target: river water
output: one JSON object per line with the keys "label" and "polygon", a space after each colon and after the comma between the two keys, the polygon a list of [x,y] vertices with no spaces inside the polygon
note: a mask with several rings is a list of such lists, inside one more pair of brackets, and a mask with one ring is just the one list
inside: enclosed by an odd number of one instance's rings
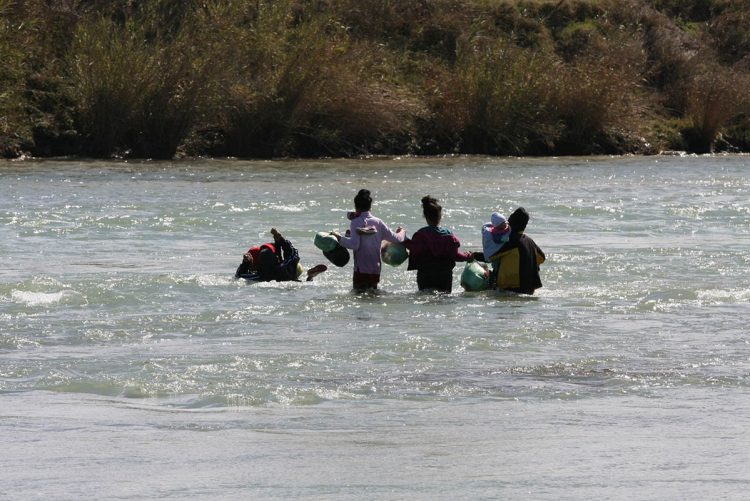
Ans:
{"label": "river water", "polygon": [[[750,156],[541,159],[454,158],[252,162],[221,160],[161,162],[26,161],[0,163],[0,496],[4,499],[660,499],[744,499],[750,487],[750,333]],[[355,191],[364,186],[374,192],[373,212],[393,227],[404,226],[410,234],[424,225],[419,198],[430,193],[444,205],[444,222],[469,250],[480,250],[480,226],[497,209],[507,214],[522,204],[532,215],[527,231],[548,256],[542,268],[543,287],[534,297],[462,292],[457,266],[452,295],[417,294],[413,271],[384,265],[380,293],[360,295],[351,292],[351,267],[332,267],[312,282],[251,284],[231,278],[246,247],[269,239],[268,230],[276,226],[298,247],[305,267],[326,261],[312,243],[315,231],[345,230]]]}

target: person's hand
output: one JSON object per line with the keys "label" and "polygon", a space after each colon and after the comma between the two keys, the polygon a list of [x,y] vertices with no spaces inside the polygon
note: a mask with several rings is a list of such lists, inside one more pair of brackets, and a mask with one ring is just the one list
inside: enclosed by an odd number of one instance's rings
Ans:
{"label": "person's hand", "polygon": [[345,235],[347,238],[351,236],[351,232],[350,229],[347,229],[345,233]]}
{"label": "person's hand", "polygon": [[403,232],[405,232],[405,229],[400,226],[398,228],[397,226],[396,232],[397,234]]}

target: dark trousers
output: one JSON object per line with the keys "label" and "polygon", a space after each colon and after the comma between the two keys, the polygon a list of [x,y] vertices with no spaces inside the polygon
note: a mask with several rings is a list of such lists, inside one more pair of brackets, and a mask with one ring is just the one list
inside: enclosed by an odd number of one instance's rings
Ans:
{"label": "dark trousers", "polygon": [[353,286],[354,290],[359,292],[369,290],[376,289],[379,282],[380,276],[379,274],[375,274],[361,273],[357,271],[354,271],[353,278]]}
{"label": "dark trousers", "polygon": [[432,290],[440,292],[451,293],[452,289],[452,282],[453,276],[452,269],[444,269],[440,270],[430,269],[419,269],[417,272],[417,284],[420,291],[427,290]]}

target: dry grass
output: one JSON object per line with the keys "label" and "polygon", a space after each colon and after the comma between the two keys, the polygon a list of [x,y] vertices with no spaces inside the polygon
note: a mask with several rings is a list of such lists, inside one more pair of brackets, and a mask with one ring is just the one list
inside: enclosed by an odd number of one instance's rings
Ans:
{"label": "dry grass", "polygon": [[69,56],[71,83],[78,106],[78,124],[84,135],[84,148],[91,156],[106,157],[128,149],[137,157],[171,158],[199,114],[201,99],[210,87],[210,61],[193,42],[196,31],[186,26],[166,36],[153,28],[149,18],[128,19],[124,24],[103,17],[98,17],[79,24]]}
{"label": "dry grass", "polygon": [[555,117],[548,114],[552,92],[549,65],[556,64],[543,54],[520,48],[506,41],[496,41],[477,37],[463,42],[457,57],[455,73],[444,72],[433,97],[431,105],[443,137],[456,137],[459,151],[466,153],[520,154],[526,152],[536,144],[543,144],[554,138],[557,132]]}
{"label": "dry grass", "polygon": [[690,124],[683,132],[691,150],[700,153],[713,152],[716,140],[721,130],[734,118],[741,114],[749,112],[750,76],[737,73],[729,69],[711,65],[700,69],[687,86],[687,114]]}
{"label": "dry grass", "polygon": [[344,26],[334,20],[314,17],[303,24],[291,23],[293,9],[285,11],[276,4],[273,10],[261,13],[257,23],[265,28],[253,41],[251,53],[246,56],[251,60],[272,60],[273,64],[247,64],[257,71],[236,76],[238,83],[228,89],[227,153],[238,156],[335,155],[349,155],[388,150],[390,139],[411,134],[410,124],[413,115],[419,113],[419,104],[404,90],[384,82],[377,71],[376,50],[364,44],[352,42]]}

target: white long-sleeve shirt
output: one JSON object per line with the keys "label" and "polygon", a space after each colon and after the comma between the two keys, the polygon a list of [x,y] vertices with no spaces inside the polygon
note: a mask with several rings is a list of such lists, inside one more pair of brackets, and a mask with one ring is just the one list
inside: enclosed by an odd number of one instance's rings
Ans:
{"label": "white long-sleeve shirt", "polygon": [[403,242],[405,234],[393,232],[383,221],[372,215],[369,211],[361,212],[358,216],[351,220],[349,237],[341,236],[340,241],[341,245],[354,251],[354,270],[361,273],[374,274],[381,274],[381,240],[397,243]]}

